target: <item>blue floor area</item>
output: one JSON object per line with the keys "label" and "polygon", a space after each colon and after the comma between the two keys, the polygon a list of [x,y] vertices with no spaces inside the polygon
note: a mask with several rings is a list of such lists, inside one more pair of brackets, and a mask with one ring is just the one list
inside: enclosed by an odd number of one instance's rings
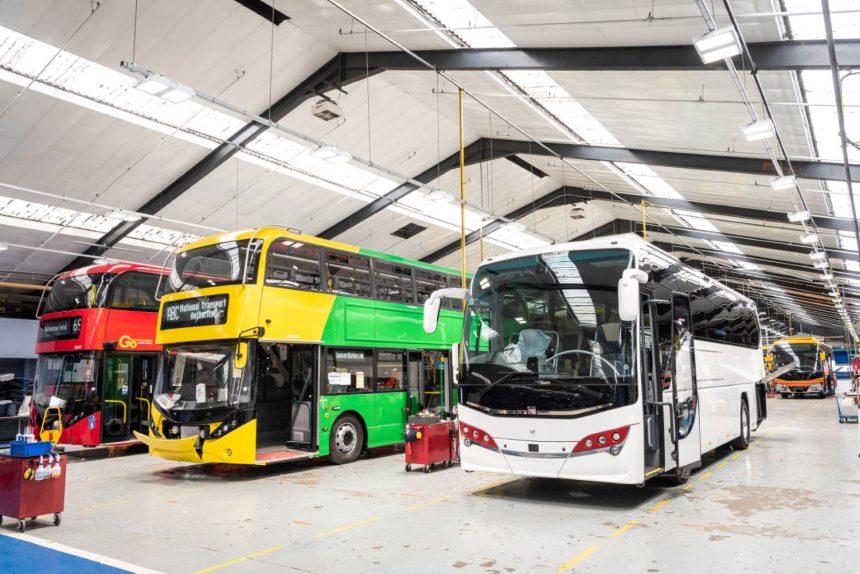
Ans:
{"label": "blue floor area", "polygon": [[91,573],[95,574],[124,573],[129,571],[105,565],[86,559],[0,534],[0,572],[8,573],[22,572]]}

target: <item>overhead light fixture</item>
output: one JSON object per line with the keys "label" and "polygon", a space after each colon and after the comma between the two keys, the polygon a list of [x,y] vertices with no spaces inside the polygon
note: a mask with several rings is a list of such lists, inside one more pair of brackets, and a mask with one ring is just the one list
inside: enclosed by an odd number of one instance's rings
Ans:
{"label": "overhead light fixture", "polygon": [[800,236],[800,241],[805,244],[813,244],[818,242],[819,238],[817,234],[813,233],[811,233]]}
{"label": "overhead light fixture", "polygon": [[109,212],[104,216],[116,219],[120,219],[127,222],[132,222],[139,221],[143,218],[138,214],[120,209],[114,209]]}
{"label": "overhead light fixture", "polygon": [[310,152],[311,155],[317,158],[325,160],[335,164],[348,162],[352,159],[352,155],[345,151],[333,146],[325,145],[317,148]]}
{"label": "overhead light fixture", "polygon": [[742,126],[742,130],[747,141],[757,141],[770,138],[775,136],[775,130],[773,122],[769,119],[761,120]]}
{"label": "overhead light fixture", "polygon": [[9,245],[8,244],[4,242],[0,242],[0,252],[6,251],[9,249]]}
{"label": "overhead light fixture", "polygon": [[439,189],[433,189],[425,195],[426,199],[436,202],[447,203],[454,201],[454,197],[450,194],[443,191]]}
{"label": "overhead light fixture", "polygon": [[134,87],[144,92],[161,98],[172,103],[180,103],[193,97],[195,93],[193,89],[158,74],[151,74],[138,82]]}
{"label": "overhead light fixture", "polygon": [[796,186],[796,177],[792,175],[788,175],[784,176],[770,179],[770,186],[775,190],[782,190],[789,189]]}
{"label": "overhead light fixture", "polygon": [[810,211],[800,211],[796,212],[788,213],[788,218],[790,222],[797,223],[804,222],[810,220],[811,216]]}
{"label": "overhead light fixture", "polygon": [[703,63],[707,64],[735,56],[741,54],[742,48],[737,32],[733,26],[725,26],[699,36],[693,38],[692,42]]}
{"label": "overhead light fixture", "polygon": [[818,261],[822,260],[826,258],[826,253],[822,251],[813,251],[809,253],[809,257],[813,260],[817,260]]}
{"label": "overhead light fixture", "polygon": [[106,264],[110,261],[109,260],[104,258],[98,258],[92,261],[94,265],[99,265]]}
{"label": "overhead light fixture", "polygon": [[828,262],[824,261],[820,261],[813,264],[813,267],[820,269],[827,269],[829,266]]}

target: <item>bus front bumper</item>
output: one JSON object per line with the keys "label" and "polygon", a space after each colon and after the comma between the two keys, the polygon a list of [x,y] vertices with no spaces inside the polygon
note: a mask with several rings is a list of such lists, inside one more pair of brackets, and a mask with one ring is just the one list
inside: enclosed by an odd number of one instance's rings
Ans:
{"label": "bus front bumper", "polygon": [[136,438],[148,446],[150,455],[164,459],[180,462],[187,462],[198,463],[203,462],[195,449],[195,443],[198,438],[194,436],[182,439],[168,439],[158,438],[135,431],[134,434]]}

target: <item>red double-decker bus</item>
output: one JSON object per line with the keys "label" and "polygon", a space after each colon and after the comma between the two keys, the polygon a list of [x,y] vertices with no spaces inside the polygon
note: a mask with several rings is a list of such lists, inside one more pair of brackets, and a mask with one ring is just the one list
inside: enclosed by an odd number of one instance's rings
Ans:
{"label": "red double-decker bus", "polygon": [[91,446],[128,441],[133,438],[132,431],[146,431],[149,422],[151,393],[157,372],[160,346],[155,344],[156,321],[159,307],[158,287],[166,285],[167,281],[158,282],[162,269],[145,265],[112,263],[91,266],[61,274],[52,280],[50,292],[42,305],[36,348],[38,356],[30,423],[32,428],[41,439],[63,444]]}

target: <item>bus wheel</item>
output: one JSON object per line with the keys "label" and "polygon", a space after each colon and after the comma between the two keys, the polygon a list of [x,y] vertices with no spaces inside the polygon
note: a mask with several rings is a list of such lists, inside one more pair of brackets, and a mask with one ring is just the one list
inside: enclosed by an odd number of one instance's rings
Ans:
{"label": "bus wheel", "polygon": [[787,399],[789,398],[789,394],[787,393],[781,393],[780,395],[782,399]]}
{"label": "bus wheel", "polygon": [[364,436],[363,429],[357,418],[352,415],[344,415],[337,420],[331,431],[330,438],[330,460],[336,464],[344,464],[352,462],[357,459],[361,452],[364,442]]}
{"label": "bus wheel", "polygon": [[688,482],[691,475],[691,469],[688,467],[680,469],[676,469],[672,474],[669,475],[670,482],[675,485],[680,486]]}
{"label": "bus wheel", "polygon": [[740,434],[736,439],[731,442],[731,446],[736,450],[745,450],[749,447],[750,439],[750,434],[749,409],[746,400],[742,399],[740,411]]}

